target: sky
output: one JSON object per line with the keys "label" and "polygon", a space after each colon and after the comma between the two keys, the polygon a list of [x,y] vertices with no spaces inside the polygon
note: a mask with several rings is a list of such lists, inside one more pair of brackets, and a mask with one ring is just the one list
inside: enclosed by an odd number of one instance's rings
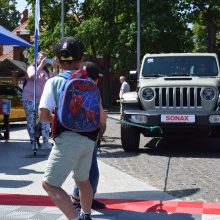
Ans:
{"label": "sky", "polygon": [[17,0],[17,10],[22,13],[27,5],[27,2],[24,0]]}

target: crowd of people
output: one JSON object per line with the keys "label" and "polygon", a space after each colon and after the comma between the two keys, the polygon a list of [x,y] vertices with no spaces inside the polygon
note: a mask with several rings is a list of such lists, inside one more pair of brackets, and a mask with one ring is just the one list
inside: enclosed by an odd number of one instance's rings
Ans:
{"label": "crowd of people", "polygon": [[[24,84],[22,98],[27,120],[27,129],[33,149],[36,150],[36,140],[38,143],[37,148],[51,149],[45,170],[42,185],[55,205],[63,212],[67,219],[76,220],[91,220],[91,209],[104,208],[105,205],[94,198],[97,190],[99,179],[99,171],[97,159],[97,149],[100,145],[100,141],[106,129],[106,124],[107,116],[103,108],[101,98],[99,102],[99,122],[98,127],[94,130],[81,132],[73,131],[62,125],[56,112],[59,107],[60,94],[65,84],[67,79],[63,77],[59,77],[64,73],[72,77],[81,70],[86,72],[86,76],[97,86],[101,73],[100,69],[96,63],[88,61],[84,63],[84,47],[82,41],[75,37],[64,37],[59,40],[54,49],[56,58],[52,60],[43,52],[39,52],[38,57],[36,75],[35,77],[35,67],[32,63],[27,69],[26,80]],[[73,172],[74,185],[72,195],[70,195],[62,189],[62,185],[71,172]],[[121,100],[124,93],[130,91],[129,85],[126,81],[125,75],[120,77],[121,87],[119,97]],[[53,130],[53,145],[49,142],[51,129]],[[43,146],[39,143],[39,135],[42,135]],[[35,87],[34,83],[36,83],[36,95],[33,88]],[[36,132],[36,124],[38,127],[38,132]]]}

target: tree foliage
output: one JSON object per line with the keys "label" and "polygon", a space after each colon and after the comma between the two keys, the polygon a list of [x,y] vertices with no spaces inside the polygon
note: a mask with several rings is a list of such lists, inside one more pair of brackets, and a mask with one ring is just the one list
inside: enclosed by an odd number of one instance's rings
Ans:
{"label": "tree foliage", "polygon": [[6,28],[11,31],[18,26],[19,21],[21,17],[20,13],[16,9],[16,0],[10,0],[6,1],[4,0],[0,0],[0,17],[1,25],[5,27]]}
{"label": "tree foliage", "polygon": [[136,32],[134,22],[134,13],[133,11],[135,4],[133,1],[129,2],[122,0],[112,0],[108,1],[100,0],[85,0],[83,3],[81,8],[82,12],[82,21],[75,29],[76,34],[83,40],[86,46],[88,55],[91,59],[96,61],[96,57],[99,55],[103,56],[102,68],[104,76],[103,83],[103,88],[105,88],[103,101],[105,102],[104,105],[109,105],[110,99],[109,95],[110,87],[110,78],[112,72],[123,72],[123,74],[128,73],[129,66],[133,63],[135,63],[135,60],[133,56],[135,53],[135,35],[132,35]]}
{"label": "tree foliage", "polygon": [[[136,1],[116,0],[85,0],[82,4],[77,1],[65,0],[65,35],[76,35],[80,37],[86,45],[86,49],[89,56],[95,59],[97,55],[102,55],[111,59],[117,57],[117,63],[114,64],[115,71],[127,73],[130,69],[136,65],[137,19]],[[191,29],[187,28],[187,24],[181,15],[175,8],[178,1],[173,0],[165,1],[162,0],[154,1],[141,1],[141,48],[142,56],[148,52],[154,53],[167,52],[183,52],[192,50]],[[51,48],[60,36],[61,6],[61,1],[53,0],[41,0],[41,27],[40,48]],[[35,0],[28,0],[28,3],[34,6]],[[29,24],[33,31],[33,16]],[[107,63],[111,63],[110,59]]]}
{"label": "tree foliage", "polygon": [[219,0],[180,0],[180,6],[184,12],[184,16],[189,20],[187,21],[193,24],[194,44],[194,49],[195,51],[206,52],[220,52],[219,46],[220,46],[219,38],[220,24],[220,7]]}
{"label": "tree foliage", "polygon": [[[96,61],[98,55],[103,55],[104,88],[109,91],[109,81],[111,72],[128,75],[129,70],[137,68],[136,64],[137,56],[137,1],[117,0],[86,0],[82,1],[76,0],[64,0],[65,4],[64,20],[65,22],[65,36],[75,35],[83,39],[88,57]],[[140,14],[141,26],[141,58],[147,53],[192,52],[192,51],[211,52],[216,52],[219,50],[220,38],[219,34],[220,22],[220,11],[219,0],[165,0],[141,0]],[[41,0],[40,41],[39,48],[45,50],[52,54],[54,45],[61,36],[61,0]],[[29,26],[31,30],[34,30],[34,12],[35,0],[26,0],[33,7],[33,14],[30,19]],[[110,97],[105,97],[106,101]]]}
{"label": "tree foliage", "polygon": [[172,52],[186,52],[191,51],[192,47],[192,35],[191,31],[187,26],[186,20],[182,17],[180,12],[177,10],[178,1],[172,0],[162,1],[164,0],[160,0],[156,1],[150,1],[152,2],[144,1],[142,2],[144,10],[142,12],[142,23],[141,32],[145,34],[141,36],[141,40],[144,44],[144,50],[151,53]]}
{"label": "tree foliage", "polygon": [[[77,33],[86,41],[90,53],[97,54],[107,54],[111,57],[118,56],[117,62],[114,69],[118,72],[128,73],[129,69],[136,64],[137,23],[136,1],[116,0],[104,1],[106,0],[85,0],[82,9],[84,19],[77,29]],[[187,26],[186,22],[181,15],[176,9],[175,1],[167,1],[160,0],[156,1],[141,1],[141,48],[142,56],[146,53],[177,52],[182,52],[191,51],[192,47],[192,32]]]}
{"label": "tree foliage", "polygon": [[[177,52],[189,52],[193,51],[210,52],[219,52],[219,47],[220,11],[219,0],[158,0],[156,1],[150,0],[141,1],[141,57],[146,53]],[[65,36],[72,35],[77,35],[84,41],[88,55],[94,59],[99,55],[103,55],[111,60],[117,57],[117,61],[114,66],[116,72],[128,73],[129,69],[136,67],[137,22],[136,1],[118,0],[86,0],[82,1],[74,0],[64,0],[65,6],[64,18],[65,24]],[[47,51],[52,54],[52,49],[55,43],[61,36],[61,0],[40,0],[41,11],[39,48]],[[6,1],[0,0],[1,6],[0,13],[2,24],[11,30],[17,25],[19,12],[15,11],[15,0]],[[29,28],[34,32],[34,22],[35,0],[26,0],[32,9],[32,15],[29,20]],[[192,29],[188,28],[191,23]]]}

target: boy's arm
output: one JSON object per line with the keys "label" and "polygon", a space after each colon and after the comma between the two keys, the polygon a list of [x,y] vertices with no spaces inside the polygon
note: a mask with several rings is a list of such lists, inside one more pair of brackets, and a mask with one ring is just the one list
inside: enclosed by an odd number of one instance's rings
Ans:
{"label": "boy's arm", "polygon": [[102,122],[101,124],[100,122],[100,128],[98,136],[98,139],[101,139],[102,138],[104,133],[106,129],[106,122]]}
{"label": "boy's arm", "polygon": [[103,135],[106,129],[106,124],[107,116],[105,112],[104,111],[102,104],[100,104],[100,128],[99,132],[98,139],[102,138]]}
{"label": "boy's arm", "polygon": [[51,113],[48,109],[44,108],[40,108],[39,111],[39,117],[41,121],[51,123],[53,122],[54,114]]}
{"label": "boy's arm", "polygon": [[44,88],[40,101],[39,108],[39,117],[42,121],[51,123],[53,122],[54,114],[52,113],[56,105],[56,103],[54,97],[53,90],[52,86],[53,78],[52,78],[48,80],[47,81]]}

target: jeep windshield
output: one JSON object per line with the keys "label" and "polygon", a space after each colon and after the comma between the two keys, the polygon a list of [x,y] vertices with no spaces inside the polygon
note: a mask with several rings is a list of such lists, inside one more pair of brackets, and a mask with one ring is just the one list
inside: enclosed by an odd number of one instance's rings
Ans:
{"label": "jeep windshield", "polygon": [[168,56],[164,57],[162,56],[160,57],[157,56],[153,57],[147,57],[144,61],[143,69],[142,72],[142,76],[145,77],[157,77],[166,76],[170,77],[175,76],[202,76],[200,77],[207,76],[217,76],[218,74],[218,70],[216,60],[214,57],[210,56]]}

